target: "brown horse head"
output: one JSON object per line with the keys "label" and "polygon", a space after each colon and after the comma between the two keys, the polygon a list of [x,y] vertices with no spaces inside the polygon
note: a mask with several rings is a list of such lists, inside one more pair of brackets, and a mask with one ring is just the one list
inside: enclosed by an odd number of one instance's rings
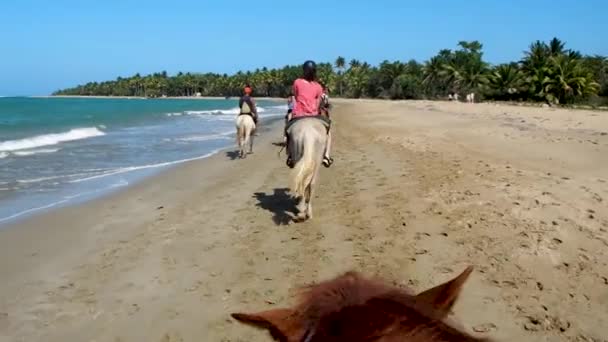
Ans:
{"label": "brown horse head", "polygon": [[275,309],[252,314],[234,313],[232,317],[242,322],[269,330],[275,340],[285,342],[365,341],[374,342],[411,341],[487,341],[475,338],[457,329],[445,321],[458,297],[464,283],[472,272],[472,266],[468,268],[454,279],[416,295],[407,290],[388,285],[380,280],[367,278],[355,272],[349,272],[331,280],[307,287],[302,293],[296,306],[292,308]]}

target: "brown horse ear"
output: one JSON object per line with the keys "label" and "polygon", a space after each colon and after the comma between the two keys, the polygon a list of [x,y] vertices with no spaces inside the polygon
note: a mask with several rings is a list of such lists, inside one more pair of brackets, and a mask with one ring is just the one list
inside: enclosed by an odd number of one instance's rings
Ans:
{"label": "brown horse ear", "polygon": [[253,314],[237,313],[230,314],[233,318],[241,322],[261,328],[268,329],[275,340],[284,341],[296,339],[303,333],[302,324],[297,318],[294,311],[290,309],[275,309]]}
{"label": "brown horse ear", "polygon": [[459,295],[464,284],[472,272],[474,267],[469,266],[457,277],[447,282],[425,291],[417,295],[416,298],[431,305],[436,309],[437,309],[442,316],[447,316],[451,310]]}

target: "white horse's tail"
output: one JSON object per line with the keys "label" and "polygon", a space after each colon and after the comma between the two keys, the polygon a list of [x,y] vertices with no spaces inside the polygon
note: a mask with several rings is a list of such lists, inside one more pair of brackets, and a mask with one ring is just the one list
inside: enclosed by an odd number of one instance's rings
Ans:
{"label": "white horse's tail", "polygon": [[307,186],[310,185],[321,162],[322,156],[322,150],[317,149],[317,140],[310,136],[303,142],[303,154],[299,161],[295,164],[292,180],[292,185],[291,187],[296,197],[300,197],[304,196]]}

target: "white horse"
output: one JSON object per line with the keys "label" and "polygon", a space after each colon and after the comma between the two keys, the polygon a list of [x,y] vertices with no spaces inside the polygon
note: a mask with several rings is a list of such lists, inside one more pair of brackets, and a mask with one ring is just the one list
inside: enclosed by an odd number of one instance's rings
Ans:
{"label": "white horse", "polygon": [[237,143],[240,151],[239,158],[246,158],[245,146],[249,143],[249,153],[253,153],[253,134],[252,134],[256,127],[253,118],[249,115],[238,115],[236,121],[237,137]]}
{"label": "white horse", "polygon": [[291,189],[298,202],[297,207],[298,213],[295,218],[295,222],[304,221],[312,218],[312,206],[311,202],[314,195],[314,188],[322,161],[327,141],[327,131],[326,124],[321,120],[314,118],[304,118],[294,122],[289,129],[290,141],[288,148],[292,159],[295,163],[292,175],[291,185]]}
{"label": "white horse", "polygon": [[469,103],[474,103],[475,101],[475,93],[471,93],[466,95],[466,101]]}

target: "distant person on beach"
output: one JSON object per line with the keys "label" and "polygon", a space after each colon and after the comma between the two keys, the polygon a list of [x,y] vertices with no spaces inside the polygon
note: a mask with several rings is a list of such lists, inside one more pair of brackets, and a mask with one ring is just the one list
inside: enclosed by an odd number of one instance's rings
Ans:
{"label": "distant person on beach", "polygon": [[321,98],[320,108],[320,112],[321,114],[327,116],[329,119],[329,110],[331,106],[329,100],[329,94],[328,96],[329,91],[327,87],[323,84],[322,83],[322,88],[323,90]]}
{"label": "distant person on beach", "polygon": [[254,100],[252,96],[251,97],[252,92],[252,88],[247,84],[244,89],[244,95],[240,98],[239,103],[239,107],[240,111],[239,115],[250,115],[253,119],[256,126],[255,133],[258,129],[258,115],[256,105]]}
{"label": "distant person on beach", "polygon": [[[314,61],[306,61],[303,65],[303,76],[295,80],[293,86],[293,93],[295,97],[295,102],[293,111],[285,128],[288,143],[289,137],[287,133],[290,124],[301,118],[310,117],[316,117],[326,122],[328,127],[328,136],[327,143],[323,160],[323,166],[330,167],[334,160],[330,157],[331,137],[330,130],[331,122],[328,116],[322,115],[322,106],[323,87],[317,82],[316,65]],[[295,166],[288,152],[287,165],[291,168]]]}
{"label": "distant person on beach", "polygon": [[[285,126],[286,128],[288,123],[291,119],[291,117],[295,103],[295,98],[292,92],[291,91],[287,99],[287,105],[288,109],[284,119],[285,119]],[[287,131],[285,127],[284,136],[284,140],[285,146],[287,143]]]}
{"label": "distant person on beach", "polygon": [[287,103],[288,109],[286,118],[289,120],[290,115],[293,111],[293,110],[295,103],[295,98],[292,92],[290,94],[287,99]]}

